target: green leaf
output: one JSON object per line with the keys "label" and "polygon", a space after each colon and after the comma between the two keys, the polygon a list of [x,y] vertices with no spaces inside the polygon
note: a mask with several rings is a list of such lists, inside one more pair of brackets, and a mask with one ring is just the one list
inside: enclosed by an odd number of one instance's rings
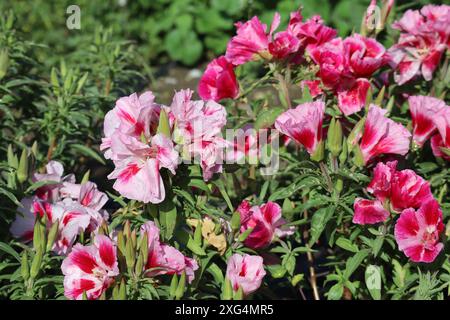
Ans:
{"label": "green leaf", "polygon": [[166,198],[159,206],[159,219],[164,231],[164,235],[165,239],[169,240],[172,236],[176,225],[177,215],[177,210],[173,202],[170,198],[166,196]]}
{"label": "green leaf", "polygon": [[369,265],[366,267],[365,276],[365,282],[366,286],[368,289],[370,294],[374,300],[380,300],[381,298],[381,270],[379,266],[373,265]]}
{"label": "green leaf", "polygon": [[7,243],[1,242],[0,243],[0,250],[5,252],[14,257],[17,261],[21,262],[21,258],[19,254],[9,245]]}
{"label": "green leaf", "polygon": [[345,250],[355,253],[358,252],[358,246],[352,243],[350,240],[343,237],[339,237],[336,241],[336,245],[340,247]]}
{"label": "green leaf", "polygon": [[235,212],[234,211],[234,209],[230,199],[226,190],[224,184],[222,180],[215,180],[217,181],[213,181],[213,183],[219,190],[219,191],[227,204],[228,207],[231,213]]}
{"label": "green leaf", "polygon": [[342,296],[344,291],[344,288],[342,283],[339,282],[337,283],[331,287],[328,293],[327,298],[330,300],[337,300],[341,299]]}
{"label": "green leaf", "polygon": [[187,248],[191,250],[194,254],[201,256],[205,256],[206,254],[202,247],[201,247],[190,237],[187,244]]}
{"label": "green leaf", "polygon": [[284,108],[279,107],[275,107],[263,111],[258,115],[255,121],[254,126],[255,130],[257,130],[271,127],[275,122],[276,118],[284,111]]}
{"label": "green leaf", "polygon": [[343,275],[345,279],[349,279],[350,277],[356,270],[363,261],[368,255],[370,251],[371,250],[365,249],[364,249],[355,254],[355,255],[347,260],[346,264],[346,268]]}
{"label": "green leaf", "polygon": [[309,241],[310,246],[311,246],[318,240],[324,229],[326,225],[333,215],[335,211],[335,206],[331,206],[329,207],[321,208],[314,213],[311,220],[311,237]]}
{"label": "green leaf", "polygon": [[194,31],[190,30],[179,29],[175,29],[168,33],[164,41],[165,48],[168,53],[173,60],[179,61],[187,65],[192,65],[198,61],[201,56],[203,52],[203,46],[199,39]]}
{"label": "green leaf", "polygon": [[279,189],[270,195],[272,196],[269,197],[269,201],[274,201],[287,198],[291,196],[296,192],[301,189],[311,187],[315,185],[319,185],[320,183],[319,179],[318,179],[314,177],[308,177],[297,181],[286,187]]}
{"label": "green leaf", "polygon": [[96,160],[101,163],[101,164],[106,165],[106,163],[102,157],[95,151],[84,145],[78,144],[73,144],[72,143],[71,148],[81,153],[86,156],[90,157]]}

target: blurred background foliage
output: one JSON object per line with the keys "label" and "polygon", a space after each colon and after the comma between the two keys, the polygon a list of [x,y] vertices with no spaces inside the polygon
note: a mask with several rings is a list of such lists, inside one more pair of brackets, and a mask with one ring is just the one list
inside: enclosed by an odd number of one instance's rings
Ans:
{"label": "blurred background foliage", "polygon": [[[235,31],[234,22],[247,19],[257,14],[266,23],[270,23],[275,11],[280,13],[285,25],[289,18],[289,13],[302,6],[305,19],[318,14],[330,25],[338,29],[340,34],[344,36],[352,31],[355,26],[359,28],[361,16],[369,4],[369,0],[203,0],[114,0],[100,1],[80,0],[76,1],[64,0],[52,1],[44,0],[20,1],[0,1],[1,13],[11,8],[20,20],[19,24],[27,40],[46,45],[37,51],[37,56],[43,63],[53,65],[60,55],[71,53],[80,49],[80,46],[88,41],[99,26],[111,28],[111,35],[114,40],[131,40],[137,45],[139,53],[145,61],[154,64],[162,64],[172,61],[176,61],[184,65],[191,66],[223,53],[230,37]],[[66,8],[74,3],[81,8],[81,30],[68,30],[65,25],[67,17]],[[398,6],[419,6],[431,1],[419,0],[417,1],[396,1]]]}

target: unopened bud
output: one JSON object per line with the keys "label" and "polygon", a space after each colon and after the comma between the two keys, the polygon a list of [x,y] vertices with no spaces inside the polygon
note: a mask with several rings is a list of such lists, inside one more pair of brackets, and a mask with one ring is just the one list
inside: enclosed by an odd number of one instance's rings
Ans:
{"label": "unopened bud", "polygon": [[340,121],[333,118],[330,123],[327,136],[327,145],[328,149],[334,157],[338,157],[341,151],[342,147],[342,127]]}
{"label": "unopened bud", "polygon": [[159,123],[158,127],[157,132],[158,133],[162,134],[169,138],[170,138],[171,134],[170,129],[170,125],[168,117],[166,111],[162,109],[160,112]]}
{"label": "unopened bud", "polygon": [[17,173],[17,177],[19,182],[21,183],[25,182],[28,178],[28,159],[27,150],[23,148],[22,153],[20,159],[18,168]]}

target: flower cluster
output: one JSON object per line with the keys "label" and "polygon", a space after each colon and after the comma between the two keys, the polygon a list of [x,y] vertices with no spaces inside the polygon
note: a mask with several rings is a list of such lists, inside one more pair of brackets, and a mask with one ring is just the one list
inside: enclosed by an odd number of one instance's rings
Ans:
{"label": "flower cluster", "polygon": [[417,77],[421,76],[427,81],[431,80],[445,50],[449,47],[450,41],[450,6],[446,5],[435,6],[433,5],[428,5],[419,10],[408,10],[399,21],[397,21],[391,26],[401,32],[399,40],[389,51],[391,57],[390,62],[391,66],[396,70],[394,77],[396,82],[400,85],[404,84]]}
{"label": "flower cluster", "polygon": [[439,240],[439,235],[443,230],[442,213],[438,203],[432,195],[429,183],[410,169],[397,171],[397,161],[384,163],[379,162],[374,170],[373,178],[366,190],[375,196],[376,200],[370,200],[359,198],[355,199],[353,222],[357,224],[374,224],[387,221],[390,216],[390,210],[395,214],[401,213],[395,225],[395,237],[400,249],[414,262],[432,262],[443,248],[443,244]]}
{"label": "flower cluster", "polygon": [[146,92],[139,96],[135,94],[121,98],[117,101],[115,107],[105,116],[104,129],[105,137],[102,142],[101,148],[105,153],[105,157],[112,160],[115,165],[115,170],[109,175],[109,179],[115,179],[114,189],[127,198],[141,201],[145,203],[161,203],[165,198],[165,189],[162,172],[163,167],[175,175],[181,157],[199,159],[203,172],[204,179],[209,180],[215,172],[220,172],[222,167],[219,160],[222,149],[226,146],[226,142],[220,136],[221,129],[226,123],[226,116],[225,109],[220,105],[212,101],[205,102],[192,100],[192,90],[183,90],[175,93],[171,107],[156,104],[152,92]]}
{"label": "flower cluster", "polygon": [[18,209],[18,213],[15,220],[12,224],[10,230],[13,236],[27,242],[32,240],[35,221],[37,215],[46,221],[47,229],[50,229],[53,225],[57,224],[58,230],[53,247],[53,251],[62,255],[67,254],[76,240],[77,236],[85,232],[87,233],[96,232],[101,225],[108,220],[108,213],[103,208],[108,199],[105,193],[99,191],[94,183],[90,182],[86,182],[81,184],[76,184],[74,175],[63,176],[64,170],[62,164],[56,161],[50,161],[46,167],[46,174],[35,173],[33,179],[35,182],[44,181],[51,183],[37,189],[33,197],[24,198],[21,202],[22,206]]}

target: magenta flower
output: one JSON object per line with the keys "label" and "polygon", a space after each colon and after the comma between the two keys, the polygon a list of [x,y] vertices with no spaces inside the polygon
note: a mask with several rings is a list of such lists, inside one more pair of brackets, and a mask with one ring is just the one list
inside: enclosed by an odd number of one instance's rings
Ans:
{"label": "magenta flower", "polygon": [[369,224],[375,224],[381,222],[383,222],[387,220],[389,216],[389,211],[384,208],[382,203],[378,200],[369,200],[360,198],[356,198],[354,204],[354,214],[352,222],[356,224],[364,225]]}
{"label": "magenta flower", "polygon": [[117,262],[116,247],[114,243],[108,238],[102,235],[96,235],[93,245],[85,246],[78,244],[74,246],[72,252],[64,260],[61,267],[62,272],[64,275],[64,293],[66,297],[70,299],[81,300],[84,292],[87,298],[91,300],[98,299],[103,293],[114,281],[114,277],[119,274]]}
{"label": "magenta flower", "polygon": [[239,87],[234,70],[234,66],[230,63],[227,60],[224,56],[220,56],[209,63],[203,75],[200,80],[198,88],[198,93],[203,100],[210,100],[219,101],[228,98],[235,99],[239,93]]}
{"label": "magenta flower", "polygon": [[198,264],[194,259],[186,257],[177,249],[166,244],[160,243],[160,231],[153,221],[147,221],[141,228],[141,233],[147,233],[148,239],[148,259],[145,268],[147,276],[152,277],[159,275],[165,275],[180,274],[184,271],[185,272],[189,283],[191,283],[195,276],[195,272],[198,268]]}
{"label": "magenta flower", "polygon": [[386,117],[385,118],[386,110],[372,104],[369,108],[360,145],[364,160],[366,164],[374,158],[383,154],[394,154],[405,155],[409,150],[410,139],[411,135],[405,127]]}
{"label": "magenta flower", "polygon": [[424,179],[411,170],[406,169],[396,173],[391,184],[391,195],[390,199],[392,208],[398,212],[408,208],[418,208],[425,202],[433,197],[431,191],[429,182]]}
{"label": "magenta flower", "polygon": [[241,227],[240,232],[242,233],[251,228],[252,230],[243,243],[250,248],[257,249],[267,247],[273,240],[274,236],[281,237],[293,234],[295,228],[283,226],[287,223],[282,217],[281,207],[277,203],[269,202],[260,206],[255,206],[251,207],[248,201],[244,200],[238,208],[237,210],[240,214],[241,222]]}
{"label": "magenta flower", "polygon": [[393,161],[385,163],[379,161],[373,171],[373,178],[367,187],[367,191],[371,193],[378,199],[383,202],[391,197],[391,185],[394,178],[396,174],[397,161]]}
{"label": "magenta flower", "polygon": [[238,254],[234,254],[228,259],[226,274],[226,278],[231,281],[232,287],[234,291],[238,291],[241,286],[244,295],[248,295],[252,293],[258,289],[261,285],[262,280],[266,273],[264,269],[263,261],[262,257],[258,256],[253,256],[245,254],[243,255]]}
{"label": "magenta flower", "polygon": [[421,96],[410,96],[408,99],[409,106],[413,125],[413,139],[416,144],[421,147],[436,131],[435,119],[438,114],[446,107],[445,103],[441,100],[433,97]]}
{"label": "magenta flower", "polygon": [[417,211],[412,208],[404,210],[397,221],[394,232],[396,241],[400,250],[404,252],[407,257],[414,262],[421,262],[430,263],[434,261],[444,246],[439,240],[440,235],[444,228],[442,221],[442,212],[437,201],[432,198],[421,206]]}
{"label": "magenta flower", "polygon": [[322,101],[316,101],[299,105],[294,109],[289,110],[280,115],[276,120],[275,127],[278,131],[292,139],[296,142],[304,146],[309,154],[314,154],[322,139],[322,125],[325,108],[325,103]]}
{"label": "magenta flower", "polygon": [[228,43],[225,56],[228,61],[237,66],[259,58],[268,54],[268,45],[273,31],[278,27],[280,18],[278,14],[275,14],[269,34],[267,34],[267,26],[261,23],[258,17],[254,17],[250,20],[244,23],[239,22],[235,24],[237,28],[237,35],[233,37],[229,43]]}

